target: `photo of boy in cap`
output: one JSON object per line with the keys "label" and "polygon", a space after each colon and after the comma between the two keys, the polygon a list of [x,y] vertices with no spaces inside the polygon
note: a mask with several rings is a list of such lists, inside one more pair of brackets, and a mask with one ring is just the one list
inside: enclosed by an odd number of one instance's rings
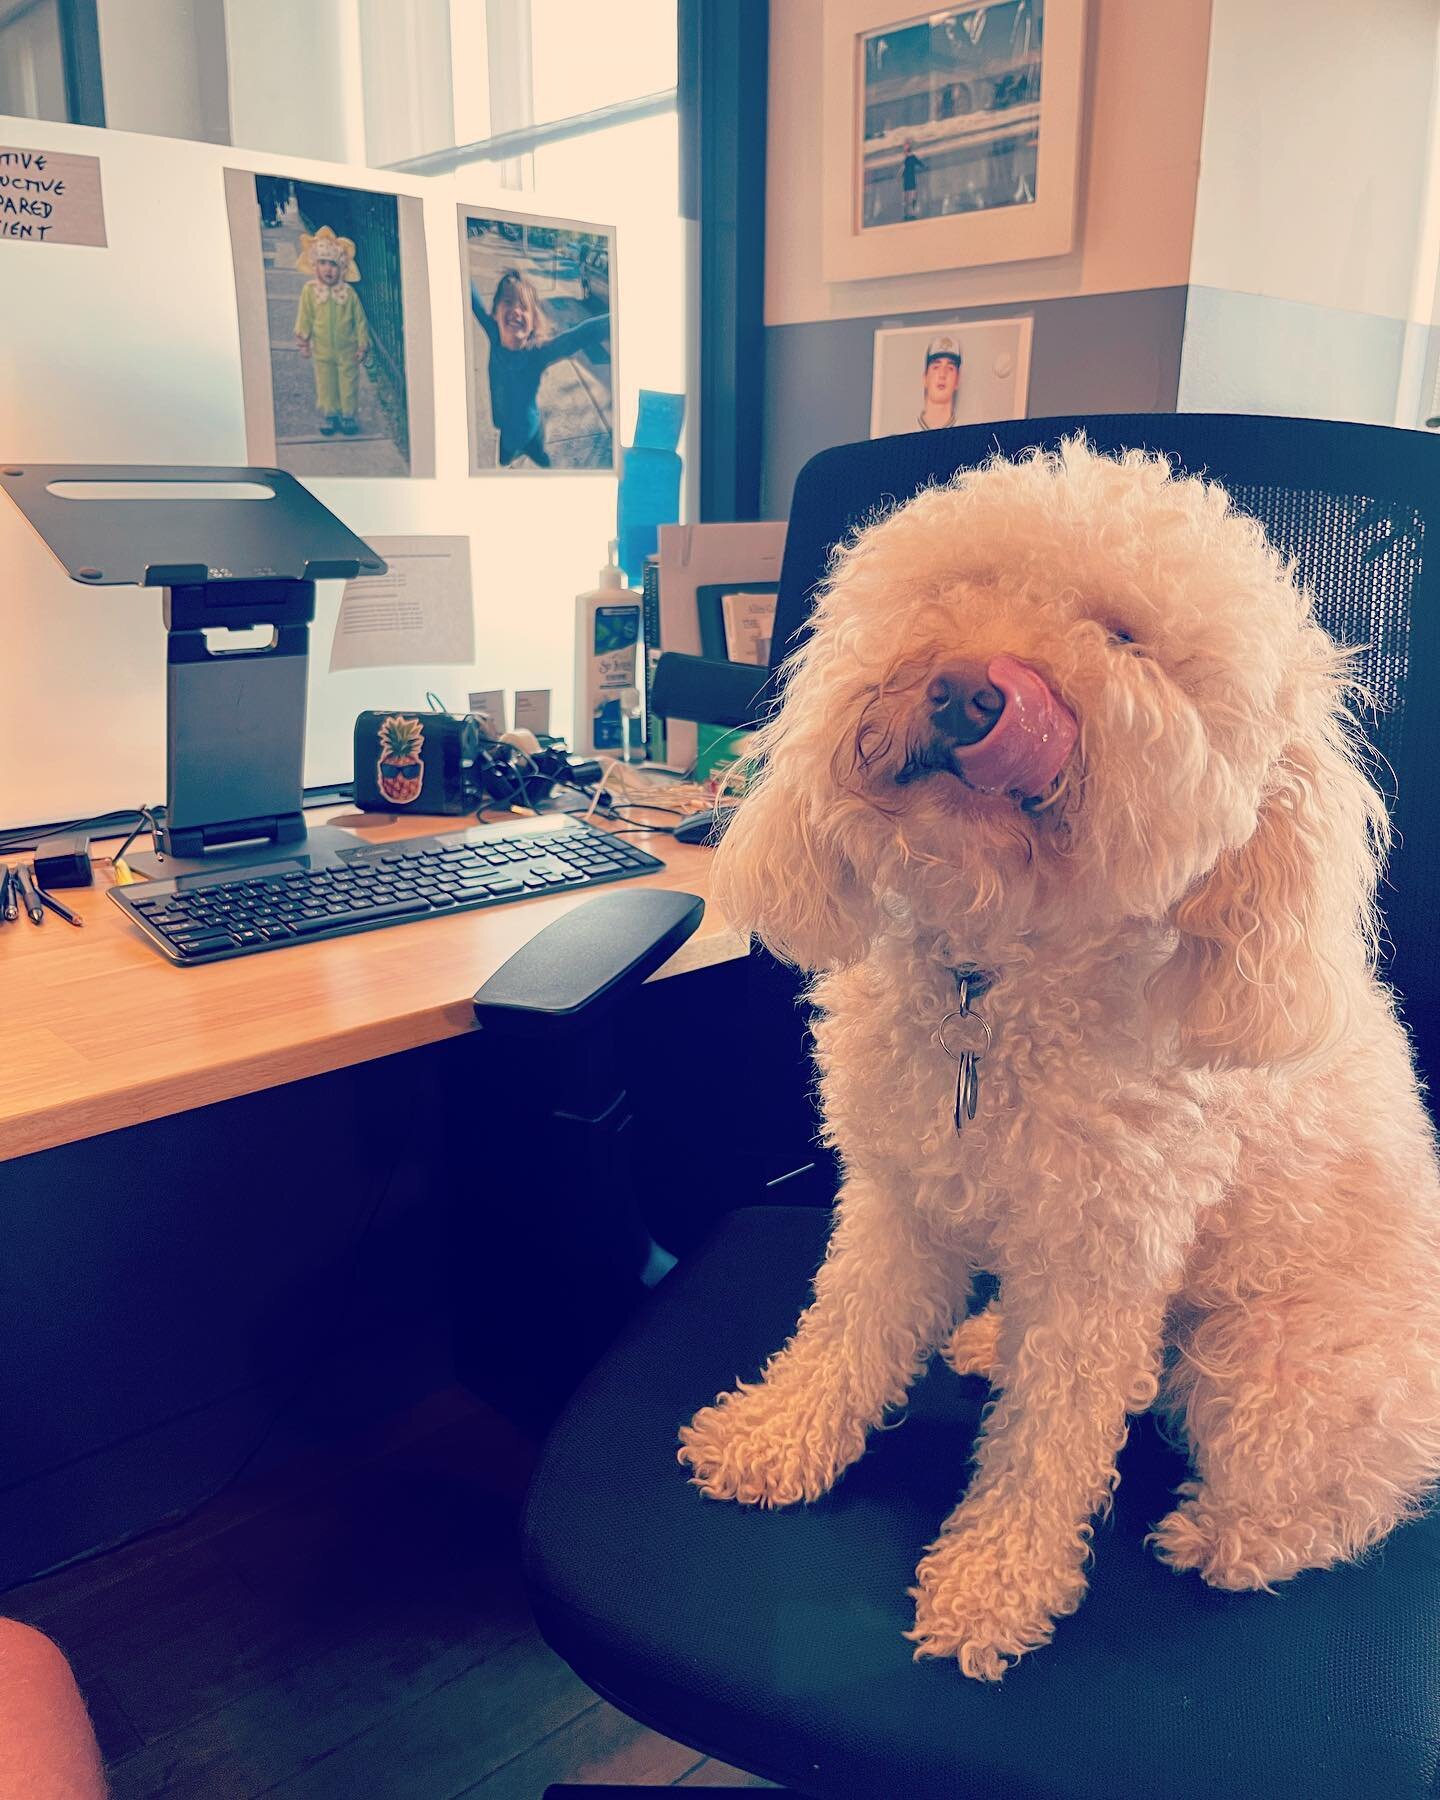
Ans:
{"label": "photo of boy in cap", "polygon": [[933,431],[1026,415],[1033,320],[1024,314],[1002,318],[936,319],[912,326],[884,327],[875,332],[873,342],[870,437]]}
{"label": "photo of boy in cap", "polygon": [[917,422],[921,430],[948,428],[955,424],[963,359],[957,339],[950,334],[940,334],[930,339],[926,352],[923,380],[923,401]]}

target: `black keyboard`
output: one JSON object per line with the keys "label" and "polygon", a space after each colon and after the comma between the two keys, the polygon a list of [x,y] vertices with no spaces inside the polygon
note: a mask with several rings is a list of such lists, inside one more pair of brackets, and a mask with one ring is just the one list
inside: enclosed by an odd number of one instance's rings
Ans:
{"label": "black keyboard", "polygon": [[112,888],[111,897],[175,963],[187,966],[380,927],[646,875],[665,865],[631,843],[578,820],[551,816],[414,839],[390,846],[361,844],[357,849],[276,851],[263,862]]}

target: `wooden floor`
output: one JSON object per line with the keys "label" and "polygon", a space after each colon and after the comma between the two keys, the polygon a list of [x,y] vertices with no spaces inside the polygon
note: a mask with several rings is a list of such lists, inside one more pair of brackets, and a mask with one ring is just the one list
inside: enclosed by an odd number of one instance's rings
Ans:
{"label": "wooden floor", "polygon": [[290,1800],[538,1800],[548,1783],[569,1780],[685,1787],[768,1786],[634,1724],[594,1695],[542,1644],[527,1610],[518,1573],[517,1522],[534,1448],[493,1412],[454,1389],[344,1446],[321,1451],[220,1496],[179,1526],[0,1597],[0,1611],[38,1624],[67,1651],[91,1709],[117,1800],[157,1796],[244,1800],[263,1795]]}

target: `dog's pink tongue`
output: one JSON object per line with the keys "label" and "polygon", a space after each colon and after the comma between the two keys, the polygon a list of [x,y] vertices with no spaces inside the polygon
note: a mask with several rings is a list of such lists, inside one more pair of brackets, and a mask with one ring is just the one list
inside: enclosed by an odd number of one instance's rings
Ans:
{"label": "dog's pink tongue", "polygon": [[988,793],[1018,793],[1026,798],[1042,793],[1059,773],[1075,747],[1078,736],[1078,721],[1035,670],[1009,655],[994,658],[987,667],[988,681],[1002,694],[1005,704],[993,728],[975,744],[955,747],[954,759],[969,785]]}

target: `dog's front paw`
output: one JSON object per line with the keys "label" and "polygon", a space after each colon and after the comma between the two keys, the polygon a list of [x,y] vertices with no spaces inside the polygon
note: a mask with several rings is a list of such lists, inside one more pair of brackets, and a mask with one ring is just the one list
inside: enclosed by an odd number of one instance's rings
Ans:
{"label": "dog's front paw", "polygon": [[1316,1553],[1316,1532],[1301,1525],[1289,1532],[1243,1514],[1232,1514],[1209,1506],[1204,1499],[1188,1499],[1163,1519],[1148,1538],[1160,1560],[1179,1571],[1195,1570],[1209,1586],[1228,1591],[1272,1590],[1274,1585],[1307,1567],[1322,1566],[1336,1558]]}
{"label": "dog's front paw", "polygon": [[916,1626],[904,1635],[916,1645],[914,1657],[954,1658],[967,1678],[998,1682],[1014,1660],[1050,1642],[1056,1617],[1075,1611],[1086,1590],[1080,1569],[1046,1571],[1039,1560],[1030,1562],[1012,1541],[989,1539],[982,1543],[961,1528],[940,1539],[921,1562],[917,1571],[918,1586],[909,1592],[916,1603]]}
{"label": "dog's front paw", "polygon": [[680,1433],[679,1460],[692,1470],[691,1482],[709,1497],[771,1507],[816,1500],[828,1492],[841,1472],[862,1454],[865,1444],[865,1427],[823,1394],[780,1391],[764,1383],[743,1384],[700,1412]]}

